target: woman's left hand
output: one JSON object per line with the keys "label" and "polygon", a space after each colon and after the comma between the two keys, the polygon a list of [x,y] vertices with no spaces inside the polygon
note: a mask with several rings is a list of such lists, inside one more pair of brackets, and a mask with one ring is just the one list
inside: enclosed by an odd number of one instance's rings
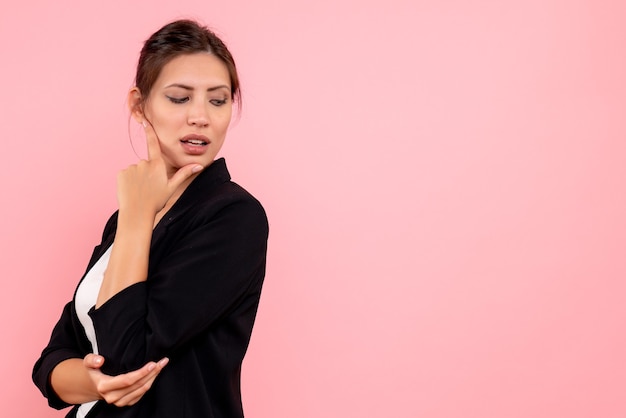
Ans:
{"label": "woman's left hand", "polygon": [[83,363],[100,397],[108,403],[120,407],[133,405],[138,402],[151,387],[155,379],[169,361],[166,357],[158,362],[149,362],[141,368],[127,373],[115,376],[110,376],[103,373],[99,370],[105,359],[101,356],[93,354],[89,354],[83,359]]}

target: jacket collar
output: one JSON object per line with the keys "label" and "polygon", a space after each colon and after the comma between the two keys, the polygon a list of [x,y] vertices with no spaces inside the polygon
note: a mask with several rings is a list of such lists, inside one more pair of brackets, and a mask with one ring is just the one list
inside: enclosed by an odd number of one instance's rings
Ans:
{"label": "jacket collar", "polygon": [[195,205],[200,200],[214,188],[219,185],[231,180],[224,158],[219,158],[212,163],[201,172],[189,185],[179,198],[164,216],[156,227],[153,233],[153,240],[157,238],[158,232],[167,229],[167,227]]}

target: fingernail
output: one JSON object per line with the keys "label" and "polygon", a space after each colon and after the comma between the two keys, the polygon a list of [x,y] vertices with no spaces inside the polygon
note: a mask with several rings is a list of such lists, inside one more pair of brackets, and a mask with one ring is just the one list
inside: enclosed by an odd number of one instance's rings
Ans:
{"label": "fingernail", "polygon": [[143,127],[146,128],[147,126],[146,122],[144,119],[142,122]]}
{"label": "fingernail", "polygon": [[200,165],[197,165],[192,168],[192,173],[196,173],[201,171],[204,168]]}
{"label": "fingernail", "polygon": [[150,372],[154,370],[156,366],[156,364],[155,363],[151,363],[148,367],[148,371]]}
{"label": "fingernail", "polygon": [[94,363],[98,364],[102,363],[102,357],[98,356],[97,355],[94,359]]}
{"label": "fingernail", "polygon": [[159,366],[159,367],[163,368],[164,367],[168,364],[169,360],[168,358],[164,358],[158,362]]}

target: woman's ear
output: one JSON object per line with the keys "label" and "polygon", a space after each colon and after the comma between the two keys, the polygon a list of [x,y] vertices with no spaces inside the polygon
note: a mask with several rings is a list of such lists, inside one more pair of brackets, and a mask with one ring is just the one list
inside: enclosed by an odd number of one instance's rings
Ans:
{"label": "woman's ear", "polygon": [[128,107],[132,117],[139,123],[141,124],[144,122],[145,118],[142,107],[143,102],[141,93],[137,87],[133,87],[128,94],[127,101]]}

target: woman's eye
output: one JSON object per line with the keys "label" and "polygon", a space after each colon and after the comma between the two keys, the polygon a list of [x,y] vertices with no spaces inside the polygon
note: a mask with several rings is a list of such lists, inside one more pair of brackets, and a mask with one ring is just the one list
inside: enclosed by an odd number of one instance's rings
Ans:
{"label": "woman's eye", "polygon": [[227,99],[213,99],[209,101],[211,102],[210,103],[216,106],[221,106],[227,103]]}
{"label": "woman's eye", "polygon": [[189,97],[178,98],[174,97],[168,96],[166,97],[173,103],[177,104],[181,104],[187,102],[189,99]]}

